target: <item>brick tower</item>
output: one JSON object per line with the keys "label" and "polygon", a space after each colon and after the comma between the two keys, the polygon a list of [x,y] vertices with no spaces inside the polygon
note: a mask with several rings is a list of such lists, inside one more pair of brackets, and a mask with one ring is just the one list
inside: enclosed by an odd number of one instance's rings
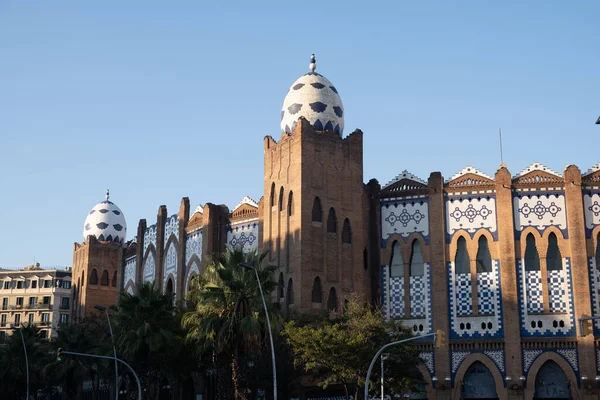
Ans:
{"label": "brick tower", "polygon": [[343,107],[337,90],[326,78],[313,71],[316,63],[313,55],[310,66],[312,70],[298,79],[291,87],[284,101],[281,125],[283,135],[278,143],[268,135],[264,141],[264,171],[263,236],[264,248],[270,251],[269,262],[279,267],[279,280],[278,301],[289,311],[307,311],[313,309],[339,310],[350,293],[368,294],[369,282],[366,261],[368,204],[363,178],[363,134],[358,130],[343,138]]}

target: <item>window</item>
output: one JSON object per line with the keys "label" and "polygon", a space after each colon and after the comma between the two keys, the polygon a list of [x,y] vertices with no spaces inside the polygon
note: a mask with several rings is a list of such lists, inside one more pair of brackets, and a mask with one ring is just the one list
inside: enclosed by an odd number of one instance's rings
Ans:
{"label": "window", "polygon": [[3,298],[2,309],[4,310],[8,309],[9,299],[7,298]]}
{"label": "window", "polygon": [[34,324],[34,320],[35,316],[34,313],[29,313],[28,318],[28,325],[30,325],[30,326]]}
{"label": "window", "polygon": [[312,290],[312,294],[311,299],[312,297],[312,303],[322,303],[322,291],[321,282],[319,277],[316,277],[314,281]]}
{"label": "window", "polygon": [[51,297],[49,296],[44,296],[43,299],[43,304],[46,305],[50,305],[51,301]]}
{"label": "window", "polygon": [[38,283],[36,279],[35,279],[31,281],[31,288],[33,289],[37,288],[37,283]]}
{"label": "window", "polygon": [[364,270],[367,271],[369,266],[368,250],[365,248],[363,252],[363,262]]}
{"label": "window", "polygon": [[66,289],[70,289],[71,287],[71,281],[67,280],[65,280],[64,282],[63,280],[63,285],[62,287]]}
{"label": "window", "polygon": [[18,326],[21,324],[21,314],[15,314],[14,321],[15,325]]}
{"label": "window", "polygon": [[321,203],[319,197],[316,197],[313,203],[312,214],[312,221],[315,222],[322,222],[322,208]]}
{"label": "window", "polygon": [[275,204],[274,202],[275,190],[275,183],[273,182],[271,187],[270,200],[270,205],[272,208]]}
{"label": "window", "polygon": [[7,320],[7,314],[2,314],[0,317],[0,326],[6,326]]}
{"label": "window", "polygon": [[333,286],[330,290],[328,298],[327,307],[328,310],[338,312],[337,297],[336,291],[334,287]]}
{"label": "window", "polygon": [[60,318],[59,322],[61,325],[65,325],[68,324],[69,320],[69,315],[67,314],[60,314]]}
{"label": "window", "polygon": [[29,306],[32,307],[36,305],[37,303],[37,297],[31,296],[33,297],[29,297]]}
{"label": "window", "polygon": [[108,286],[109,284],[109,279],[107,270],[104,270],[102,274],[100,282],[101,286]]}
{"label": "window", "polygon": [[18,307],[22,307],[24,302],[24,298],[22,297],[17,297],[16,300],[16,304]]}
{"label": "window", "polygon": [[167,282],[166,289],[166,294],[169,295],[173,295],[173,283],[172,279],[169,278]]}
{"label": "window", "polygon": [[18,281],[17,282],[17,289],[23,289],[24,287],[24,281],[20,280]]}
{"label": "window", "polygon": [[525,271],[540,271],[540,263],[539,256],[537,251],[535,239],[533,234],[529,233],[526,238],[525,261]]}
{"label": "window", "polygon": [[282,186],[280,189],[278,208],[280,212],[283,211],[283,197],[284,199],[283,192],[284,194],[283,190],[284,190]]}
{"label": "window", "polygon": [[50,321],[50,313],[42,313],[41,320],[41,322],[45,323],[49,323]]}
{"label": "window", "polygon": [[558,246],[558,242],[555,233],[550,233],[548,240],[548,246],[546,258],[547,271],[554,270],[562,270],[562,256],[560,250]]}
{"label": "window", "polygon": [[89,278],[89,284],[92,285],[97,285],[98,283],[98,278],[96,269],[92,269],[92,271]]}
{"label": "window", "polygon": [[111,285],[113,287],[117,287],[117,272],[115,271],[112,278]]}
{"label": "window", "polygon": [[44,288],[51,288],[52,286],[52,280],[44,280]]}
{"label": "window", "polygon": [[291,191],[289,192],[288,201],[287,212],[289,217],[290,216],[293,215],[293,192]]}
{"label": "window", "polygon": [[280,299],[286,296],[284,294],[285,287],[284,282],[283,273],[280,273],[279,278],[278,285],[279,297]]}
{"label": "window", "polygon": [[418,240],[414,240],[412,246],[412,252],[410,262],[410,276],[420,276],[424,275],[424,262],[420,244]]}
{"label": "window", "polygon": [[348,218],[347,217],[344,221],[342,235],[342,243],[349,244],[351,244],[352,240],[351,236],[352,236],[350,224],[350,222]]}
{"label": "window", "polygon": [[390,277],[402,277],[404,274],[404,265],[401,252],[401,247],[399,243],[395,241],[392,248],[392,255],[390,261]]}
{"label": "window", "polygon": [[336,233],[337,231],[337,220],[334,208],[330,208],[329,211],[327,223],[327,232],[330,233]]}
{"label": "window", "polygon": [[290,278],[288,282],[287,293],[287,305],[291,305],[294,304],[293,282],[291,278]]}
{"label": "window", "polygon": [[6,290],[10,289],[10,281],[5,281],[4,284],[4,289]]}
{"label": "window", "polygon": [[68,297],[62,297],[61,302],[60,308],[68,310],[70,306],[70,298]]}
{"label": "window", "polygon": [[461,236],[458,240],[457,245],[457,250],[455,260],[455,266],[456,274],[470,273],[470,260],[469,255],[467,250],[467,246],[465,238]]}
{"label": "window", "polygon": [[488,245],[488,241],[486,237],[482,235],[478,241],[478,249],[476,257],[476,261],[477,273],[488,272],[492,272],[492,263],[491,256]]}

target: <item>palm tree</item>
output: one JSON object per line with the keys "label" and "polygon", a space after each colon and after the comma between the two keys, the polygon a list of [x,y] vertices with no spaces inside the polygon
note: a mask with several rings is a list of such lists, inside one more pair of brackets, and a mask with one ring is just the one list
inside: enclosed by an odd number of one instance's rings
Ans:
{"label": "palm tree", "polygon": [[[184,314],[182,321],[184,328],[188,329],[187,340],[195,345],[199,355],[204,356],[208,352],[216,366],[218,371],[217,399],[229,399],[233,398],[245,400],[249,398],[248,389],[248,362],[259,354],[268,341],[268,330],[257,280],[254,271],[238,267],[241,262],[256,266],[265,295],[267,300],[277,285],[273,277],[276,266],[261,267],[267,252],[258,257],[254,254],[245,255],[241,250],[227,250],[224,254],[216,255],[211,258],[204,274],[194,279],[187,299],[195,305],[194,309]],[[270,310],[273,327],[279,326],[280,314]]]}
{"label": "palm tree", "polygon": [[169,376],[169,361],[177,344],[177,333],[181,326],[176,319],[172,296],[163,294],[154,284],[146,282],[137,286],[136,294],[122,293],[118,299],[117,312],[114,317],[116,345],[118,354],[131,364],[138,373],[144,387],[152,393],[157,390],[157,384]]}

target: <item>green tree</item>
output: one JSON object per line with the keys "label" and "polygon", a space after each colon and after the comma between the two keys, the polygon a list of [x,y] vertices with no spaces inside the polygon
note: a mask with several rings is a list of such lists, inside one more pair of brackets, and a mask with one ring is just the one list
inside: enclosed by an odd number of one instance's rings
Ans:
{"label": "green tree", "polygon": [[142,382],[142,390],[146,390],[154,398],[159,388],[160,384],[166,380],[173,380],[172,367],[178,361],[173,358],[173,354],[179,354],[181,342],[178,337],[180,330],[180,325],[176,316],[172,296],[163,294],[151,283],[146,282],[137,286],[136,294],[122,293],[119,298],[114,318],[115,332],[115,339],[118,355],[124,358],[137,372]]}
{"label": "green tree", "polygon": [[[289,321],[281,332],[291,346],[296,365],[302,365],[306,371],[314,374],[319,386],[325,389],[332,384],[342,384],[348,399],[353,388],[354,390],[354,399],[362,398],[361,390],[364,386],[368,367],[373,357],[382,346],[388,343],[411,337],[411,332],[397,323],[385,321],[381,310],[375,310],[362,306],[358,299],[351,298],[343,315],[338,319],[300,325],[295,321]],[[421,376],[416,366],[421,363],[416,348],[410,345],[400,345],[389,348],[390,357],[386,362],[386,384],[394,393],[399,393],[404,389],[414,387]],[[379,369],[375,368],[372,374],[370,385],[375,385],[378,379]]]}
{"label": "green tree", "polygon": [[[259,287],[254,271],[238,266],[243,262],[256,267],[259,275],[267,305],[271,306],[270,298],[277,285],[273,278],[274,266],[262,267],[266,252],[259,257],[254,254],[245,255],[241,250],[229,250],[224,253],[212,257],[204,274],[193,280],[188,299],[194,305],[194,309],[184,314],[182,322],[187,331],[187,340],[195,345],[197,354],[201,357],[210,357],[218,371],[217,398],[227,400],[233,398],[245,400],[249,398],[249,371],[248,362],[256,358],[268,345],[268,329]],[[274,331],[280,324],[280,315],[272,307],[269,311]]]}

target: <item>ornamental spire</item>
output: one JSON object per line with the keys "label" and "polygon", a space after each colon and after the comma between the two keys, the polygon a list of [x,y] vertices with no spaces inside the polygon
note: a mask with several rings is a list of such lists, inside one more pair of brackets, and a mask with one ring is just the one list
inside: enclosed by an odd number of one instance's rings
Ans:
{"label": "ornamental spire", "polygon": [[109,201],[110,193],[109,194],[109,189],[107,189],[106,192],[106,201]]}
{"label": "ornamental spire", "polygon": [[316,60],[314,52],[311,56],[309,67],[309,69],[312,71],[310,72],[314,72],[316,68]]}

